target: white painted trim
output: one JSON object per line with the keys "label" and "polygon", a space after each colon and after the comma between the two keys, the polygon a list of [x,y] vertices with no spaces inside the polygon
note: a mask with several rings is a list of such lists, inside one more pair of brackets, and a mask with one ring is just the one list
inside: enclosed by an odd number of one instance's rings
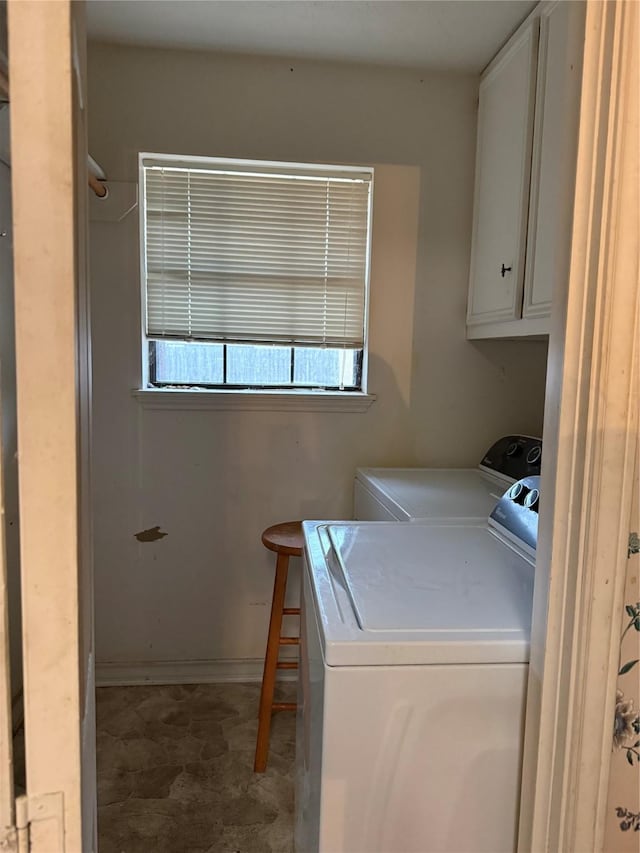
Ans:
{"label": "white painted trim", "polygon": [[143,409],[174,410],[225,410],[248,411],[301,411],[350,412],[357,413],[366,412],[376,399],[376,395],[357,392],[323,392],[228,390],[211,391],[201,390],[161,389],[142,389],[131,392]]}
{"label": "white painted trim", "polygon": [[588,3],[570,276],[567,299],[557,305],[551,334],[545,424],[545,459],[556,459],[555,469],[543,463],[541,516],[528,700],[519,850],[550,853],[558,851],[603,851],[618,658],[619,628],[622,613],[635,445],[638,426],[638,240],[639,172],[637,87],[640,15],[634,0]]}
{"label": "white painted trim", "polygon": [[[147,684],[153,685],[240,682],[261,682],[263,673],[264,659],[202,659],[196,660],[108,662],[97,663],[96,672],[96,687],[119,686]],[[297,670],[284,670],[278,673],[278,680],[287,681],[297,681]]]}
{"label": "white painted trim", "polygon": [[466,336],[468,340],[481,339],[511,339],[528,337],[545,338],[549,335],[550,322],[548,318],[521,319],[493,322],[467,326]]}

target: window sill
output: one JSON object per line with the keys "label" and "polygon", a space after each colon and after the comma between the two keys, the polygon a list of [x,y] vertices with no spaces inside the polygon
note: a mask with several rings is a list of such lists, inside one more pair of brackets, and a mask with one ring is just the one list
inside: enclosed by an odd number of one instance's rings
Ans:
{"label": "window sill", "polygon": [[131,392],[143,409],[168,410],[223,410],[256,411],[348,412],[357,413],[366,412],[375,400],[377,396],[360,392],[293,391],[217,390],[213,391],[182,389],[141,389]]}

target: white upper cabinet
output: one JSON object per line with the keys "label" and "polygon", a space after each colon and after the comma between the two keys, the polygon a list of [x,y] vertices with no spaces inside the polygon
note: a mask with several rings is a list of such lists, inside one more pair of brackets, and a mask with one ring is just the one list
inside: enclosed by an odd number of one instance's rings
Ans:
{"label": "white upper cabinet", "polygon": [[540,7],[540,38],[529,221],[522,316],[526,318],[550,317],[554,281],[568,277],[580,101],[580,90],[584,33],[584,7],[583,3],[553,2]]}
{"label": "white upper cabinet", "polygon": [[467,325],[467,338],[510,337],[547,334],[554,285],[568,270],[579,109],[582,47],[584,35],[584,3],[550,2],[541,4],[484,71],[480,86],[473,233]]}
{"label": "white upper cabinet", "polygon": [[530,178],[538,36],[538,19],[527,22],[493,61],[483,76],[480,84],[473,235],[469,303],[467,325],[515,319],[520,316],[524,277],[525,248]]}

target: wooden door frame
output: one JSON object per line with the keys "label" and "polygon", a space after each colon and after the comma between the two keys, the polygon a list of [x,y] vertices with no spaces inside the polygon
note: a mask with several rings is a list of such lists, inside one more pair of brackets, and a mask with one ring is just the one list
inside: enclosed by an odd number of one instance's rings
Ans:
{"label": "wooden door frame", "polygon": [[635,444],[638,426],[638,236],[639,141],[637,91],[639,10],[634,0],[588,0],[587,9],[575,202],[568,292],[556,294],[550,343],[545,421],[545,459],[541,489],[545,499],[541,514],[525,746],[519,851],[599,851],[603,849],[624,584],[626,573]]}
{"label": "wooden door frame", "polygon": [[87,441],[90,388],[86,245],[87,241],[87,170],[84,3],[67,0],[8,0],[8,16],[14,242],[14,262],[21,551],[25,728],[27,794],[17,801],[18,838],[34,853],[95,851],[95,739],[93,723],[92,584],[90,529],[87,524],[90,455]]}

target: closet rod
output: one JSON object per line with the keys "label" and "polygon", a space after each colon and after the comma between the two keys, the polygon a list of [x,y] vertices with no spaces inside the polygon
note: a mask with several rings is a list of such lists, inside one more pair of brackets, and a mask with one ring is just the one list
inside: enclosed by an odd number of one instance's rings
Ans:
{"label": "closet rod", "polygon": [[106,174],[100,165],[88,153],[88,178],[89,184],[98,197],[103,198],[107,195],[107,188],[103,182],[106,181]]}
{"label": "closet rod", "polygon": [[[89,171],[88,174],[88,184],[98,197],[103,198],[107,195],[107,188],[103,182],[106,178],[103,171],[93,159],[89,155],[88,162]],[[9,102],[9,82],[7,74],[4,68],[0,66],[0,99]],[[92,167],[100,174],[100,179],[93,174]]]}
{"label": "closet rod", "polygon": [[88,177],[88,181],[89,185],[98,197],[103,198],[107,195],[107,188],[104,183],[100,180],[89,170]]}

